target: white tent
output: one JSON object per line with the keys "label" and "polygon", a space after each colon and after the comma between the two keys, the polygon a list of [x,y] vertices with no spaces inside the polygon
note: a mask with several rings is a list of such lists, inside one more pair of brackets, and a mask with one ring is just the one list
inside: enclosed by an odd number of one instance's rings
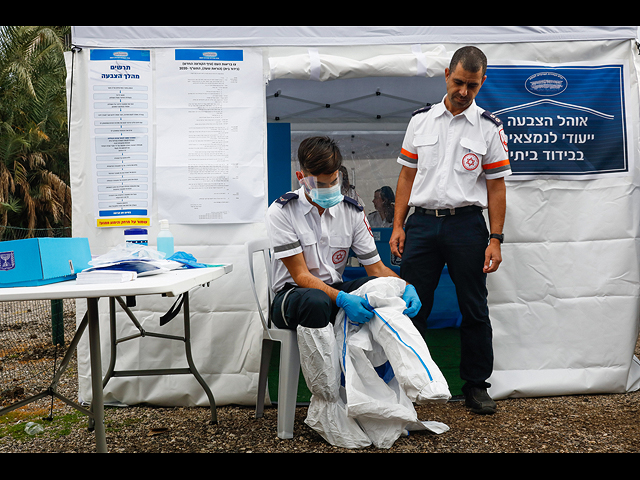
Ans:
{"label": "white tent", "polygon": [[[631,391],[640,388],[640,363],[632,356],[638,333],[640,207],[638,157],[640,123],[636,27],[201,27],[125,27],[73,26],[73,43],[82,49],[68,62],[73,68],[70,154],[74,207],[73,222],[74,236],[88,236],[94,254],[101,254],[121,241],[122,229],[97,229],[91,207],[94,194],[90,184],[90,116],[87,80],[89,73],[88,49],[149,49],[155,56],[169,48],[244,48],[263,55],[265,112],[270,122],[290,122],[294,138],[298,132],[327,131],[353,138],[353,131],[364,132],[368,142],[389,134],[379,157],[388,159],[389,170],[381,175],[394,186],[395,159],[388,149],[398,149],[411,111],[422,103],[441,101],[444,90],[443,72],[454,50],[471,43],[486,52],[490,65],[594,66],[621,65],[626,155],[621,170],[578,178],[546,173],[509,180],[504,264],[489,280],[490,308],[494,329],[495,365],[491,393],[495,398]],[[176,243],[202,261],[234,263],[233,273],[206,290],[198,291],[192,300],[195,361],[219,403],[251,404],[255,397],[261,328],[248,293],[242,247],[246,239],[265,234],[264,223],[173,225]],[[206,397],[195,381],[174,376],[165,378],[113,379],[105,390],[105,400],[125,403],[206,404]],[[123,368],[170,366],[182,362],[181,350],[167,354],[166,349],[141,346],[122,353]],[[140,316],[152,326],[172,304],[139,299]],[[79,362],[81,397],[89,398],[88,365]],[[157,233],[158,212],[155,197],[152,208],[150,238]],[[358,181],[367,184],[366,173]]]}

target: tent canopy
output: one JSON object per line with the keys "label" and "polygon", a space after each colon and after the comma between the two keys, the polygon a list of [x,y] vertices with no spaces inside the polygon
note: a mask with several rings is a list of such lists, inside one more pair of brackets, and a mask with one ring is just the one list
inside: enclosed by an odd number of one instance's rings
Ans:
{"label": "tent canopy", "polygon": [[207,47],[213,43],[221,47],[254,47],[356,45],[394,45],[448,43],[502,43],[619,40],[636,38],[637,26],[468,26],[464,27],[442,26],[230,26],[73,26],[73,41],[79,47],[143,47],[147,48],[160,47]]}
{"label": "tent canopy", "polygon": [[[538,59],[539,54],[527,46],[541,42],[620,41],[636,39],[637,26],[401,26],[159,26],[73,26],[73,42],[78,47],[121,48],[261,48],[265,53],[265,77],[266,81],[283,80],[310,80],[323,81],[339,79],[411,77],[425,78],[442,76],[455,48],[464,44],[516,46],[522,60]],[[501,51],[486,52],[491,62],[502,57]],[[575,62],[585,55],[584,50],[575,54]],[[319,87],[306,84],[304,90]],[[353,87],[354,91],[362,90],[359,84]]]}

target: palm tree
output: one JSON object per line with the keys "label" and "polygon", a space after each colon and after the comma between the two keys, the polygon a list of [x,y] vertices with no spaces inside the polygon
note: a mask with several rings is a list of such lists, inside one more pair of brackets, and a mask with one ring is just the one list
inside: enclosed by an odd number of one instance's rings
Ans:
{"label": "palm tree", "polygon": [[19,227],[26,229],[26,237],[34,236],[36,229],[69,226],[70,222],[71,202],[68,166],[68,135],[65,86],[66,72],[63,53],[65,49],[64,38],[69,35],[70,27],[58,26],[0,26],[0,235],[6,226]]}

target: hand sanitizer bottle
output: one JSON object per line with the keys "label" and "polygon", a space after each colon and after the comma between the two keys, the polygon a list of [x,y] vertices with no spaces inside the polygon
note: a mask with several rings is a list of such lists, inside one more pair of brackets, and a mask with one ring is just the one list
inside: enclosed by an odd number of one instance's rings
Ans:
{"label": "hand sanitizer bottle", "polygon": [[172,234],[169,229],[169,224],[168,220],[160,220],[160,231],[157,237],[157,251],[165,253],[165,259],[170,257],[174,252],[174,239]]}

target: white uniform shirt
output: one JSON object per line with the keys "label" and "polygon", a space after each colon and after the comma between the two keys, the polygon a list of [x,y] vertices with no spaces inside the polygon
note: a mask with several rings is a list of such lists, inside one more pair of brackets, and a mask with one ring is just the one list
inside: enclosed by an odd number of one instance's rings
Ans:
{"label": "white uniform shirt", "polygon": [[463,112],[454,117],[447,109],[443,101],[413,116],[408,126],[398,163],[417,170],[408,205],[431,209],[457,208],[472,205],[484,208],[488,207],[486,180],[501,178],[511,174],[508,151],[507,139],[500,120],[477,106],[475,101]]}
{"label": "white uniform shirt", "polygon": [[316,207],[309,202],[302,188],[295,192],[291,192],[272,203],[267,212],[266,224],[273,256],[273,289],[277,293],[287,282],[296,285],[288,270],[280,259],[302,253],[311,274],[328,284],[341,282],[350,247],[364,266],[377,263],[380,259],[371,230],[368,224],[362,207],[350,203],[347,197],[339,204],[328,209],[320,216]]}

